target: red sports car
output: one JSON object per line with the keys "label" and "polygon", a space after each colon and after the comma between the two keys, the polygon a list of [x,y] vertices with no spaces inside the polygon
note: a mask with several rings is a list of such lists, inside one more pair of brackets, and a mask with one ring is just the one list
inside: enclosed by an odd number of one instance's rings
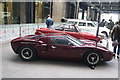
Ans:
{"label": "red sports car", "polygon": [[[77,26],[73,25],[59,25],[61,26],[57,26],[57,27],[53,29],[45,28],[36,29],[36,30],[35,34],[38,35],[42,33],[65,33],[70,35],[78,39],[86,39],[96,41],[96,36],[97,35],[86,32],[80,32],[80,30]],[[98,37],[97,39],[98,43],[100,41],[100,37]]]}
{"label": "red sports car", "polygon": [[106,48],[102,46],[98,45],[97,48],[94,41],[90,42],[85,40],[82,41],[69,35],[65,34],[49,33],[50,34],[33,35],[28,35],[24,37],[19,37],[11,41],[11,45],[14,52],[19,55],[19,57],[23,60],[33,60],[38,56],[42,58],[47,58],[65,60],[71,60],[78,61],[82,60],[88,65],[96,65],[103,60],[104,61],[110,61],[114,55],[114,53],[110,51]]}

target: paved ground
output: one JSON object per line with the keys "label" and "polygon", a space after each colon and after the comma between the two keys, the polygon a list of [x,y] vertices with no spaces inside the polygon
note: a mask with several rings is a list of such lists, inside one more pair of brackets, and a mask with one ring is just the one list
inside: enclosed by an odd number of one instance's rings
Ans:
{"label": "paved ground", "polygon": [[[43,60],[39,59],[35,61],[29,62],[25,62],[19,59],[18,55],[17,55],[13,52],[9,43],[5,44],[3,44],[0,49],[2,48],[2,77],[5,78],[118,78],[118,61],[117,59],[113,59],[112,61],[106,63],[100,64],[102,65],[97,66],[95,70],[91,70],[90,68],[85,65],[81,63],[75,62],[59,61],[47,60]],[[0,68],[1,70],[1,66]]]}

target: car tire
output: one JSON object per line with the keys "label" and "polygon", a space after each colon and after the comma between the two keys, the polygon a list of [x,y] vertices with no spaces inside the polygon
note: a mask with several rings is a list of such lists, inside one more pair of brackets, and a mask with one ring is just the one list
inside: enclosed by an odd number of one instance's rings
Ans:
{"label": "car tire", "polygon": [[90,51],[85,54],[83,59],[86,65],[87,64],[89,66],[95,66],[101,62],[101,58],[102,58],[101,54],[96,51]]}
{"label": "car tire", "polygon": [[34,48],[27,46],[23,46],[19,48],[18,54],[21,59],[25,61],[31,61],[35,59],[36,57],[36,52]]}

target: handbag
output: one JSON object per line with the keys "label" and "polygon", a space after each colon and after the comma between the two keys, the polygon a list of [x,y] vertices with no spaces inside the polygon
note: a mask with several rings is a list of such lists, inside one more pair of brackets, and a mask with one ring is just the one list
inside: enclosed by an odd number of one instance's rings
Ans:
{"label": "handbag", "polygon": [[115,47],[119,44],[117,40],[113,40],[115,41],[112,41],[112,46]]}

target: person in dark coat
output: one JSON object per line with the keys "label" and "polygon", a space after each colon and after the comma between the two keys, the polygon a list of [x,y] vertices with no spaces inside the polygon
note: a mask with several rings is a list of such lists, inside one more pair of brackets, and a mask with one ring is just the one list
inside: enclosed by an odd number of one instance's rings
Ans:
{"label": "person in dark coat", "polygon": [[61,22],[66,22],[68,20],[66,18],[62,17]]}
{"label": "person in dark coat", "polygon": [[105,25],[105,19],[103,19],[99,24],[100,27],[104,27]]}
{"label": "person in dark coat", "polygon": [[110,31],[111,34],[111,31],[114,26],[114,22],[110,19],[109,21],[111,21],[107,24],[109,25],[107,27]]}
{"label": "person in dark coat", "polygon": [[[114,46],[114,53],[118,53],[117,54],[117,58],[119,59],[120,49],[120,19],[115,25],[112,30],[111,33],[112,42],[113,41],[117,41],[117,45]],[[116,52],[117,46],[118,48],[117,52]]]}
{"label": "person in dark coat", "polygon": [[50,16],[49,14],[46,21],[47,28],[50,28],[53,24],[53,20]]}

